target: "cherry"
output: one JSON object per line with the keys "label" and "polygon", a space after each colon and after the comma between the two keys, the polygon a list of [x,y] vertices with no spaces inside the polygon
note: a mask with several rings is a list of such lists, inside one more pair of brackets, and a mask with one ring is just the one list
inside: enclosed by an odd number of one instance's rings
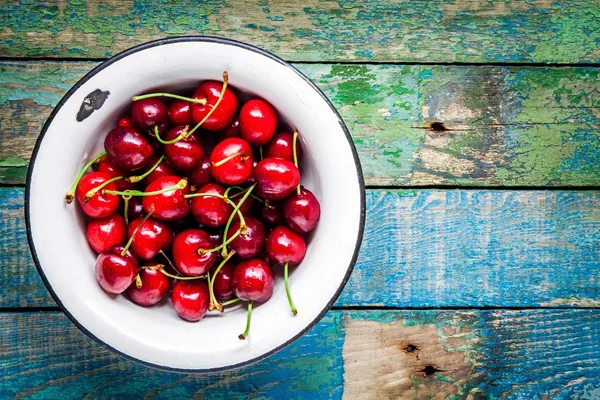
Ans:
{"label": "cherry", "polygon": [[266,250],[269,260],[278,264],[283,264],[298,265],[303,259],[306,252],[306,245],[304,240],[301,235],[284,226],[278,226],[271,231],[266,241]]}
{"label": "cherry", "polygon": [[222,266],[215,276],[214,274],[214,270],[211,274],[213,281],[213,291],[216,298],[219,302],[223,302],[234,298],[234,295],[230,285],[231,280],[235,267],[234,263],[228,262]]}
{"label": "cherry", "polygon": [[[219,227],[225,224],[229,218],[234,208],[221,198],[210,196],[199,196],[191,198],[191,207],[192,213],[197,221],[203,225],[214,228]],[[225,195],[225,188],[218,184],[212,182],[201,187],[197,193],[215,194],[221,196]]]}
{"label": "cherry", "polygon": [[189,125],[193,124],[193,121],[191,111],[191,104],[189,101],[181,100],[174,100],[169,106],[169,114],[170,120],[172,125]]}
{"label": "cherry", "polygon": [[142,306],[152,306],[159,302],[168,292],[171,286],[171,279],[164,274],[159,269],[151,267],[150,268],[142,267],[139,273],[139,275],[141,282],[141,286],[139,289],[134,281],[126,291],[129,298],[135,303]]}
{"label": "cherry", "polygon": [[150,143],[140,134],[132,128],[126,127],[117,127],[110,132],[105,138],[104,145],[106,151],[118,167],[126,171],[134,171],[142,168],[149,163],[151,158],[154,153],[154,149]]}
{"label": "cherry", "polygon": [[[203,147],[200,141],[195,134],[193,134],[172,144],[166,144],[164,147],[165,156],[172,166],[182,171],[187,171],[192,169],[199,165],[204,155]],[[165,138],[166,141],[172,140],[186,133],[188,129],[186,126],[178,126],[171,129],[167,134]]]}
{"label": "cherry", "polygon": [[151,218],[144,221],[144,216],[132,221],[128,228],[128,235],[130,239],[137,228],[137,231],[130,247],[138,257],[145,260],[152,260],[161,251],[166,251],[173,241],[173,232],[167,224],[161,221]]}
{"label": "cherry", "polygon": [[216,258],[216,252],[207,252],[199,254],[199,249],[207,250],[213,248],[213,244],[211,238],[205,231],[198,229],[188,229],[176,235],[172,247],[173,260],[176,267],[182,274],[189,276],[198,276],[203,274],[210,269]]}
{"label": "cherry", "polygon": [[215,230],[215,231],[206,232],[209,234],[213,247],[217,247],[222,244],[223,240],[223,232],[219,230]]}
{"label": "cherry", "polygon": [[[274,135],[270,142],[265,146],[263,154],[265,158],[276,157],[282,158],[294,163],[293,150],[293,134],[288,132],[281,132]],[[302,158],[302,150],[298,141],[296,144],[297,161],[300,162]]]}
{"label": "cherry", "polygon": [[162,136],[168,130],[169,124],[169,110],[162,101],[156,98],[148,98],[137,101],[134,101],[131,111],[131,122],[136,128],[152,137],[155,137],[155,127],[158,127],[158,133]]}
{"label": "cherry", "polygon": [[258,163],[254,171],[254,177],[257,183],[257,194],[262,197],[268,200],[280,200],[285,198],[291,194],[296,188],[300,182],[300,174],[298,169],[292,162],[279,158],[270,157],[264,159]]}
{"label": "cherry", "polygon": [[[99,159],[96,168],[97,171],[107,173],[111,178],[118,177],[122,177],[126,176],[126,172],[121,169],[108,155],[105,155]],[[124,179],[120,179],[115,182],[119,190],[126,190],[131,189],[135,186]]]}
{"label": "cherry", "polygon": [[[216,81],[205,81],[200,84],[193,94],[193,98],[198,99],[206,99],[206,104],[192,103],[191,105],[192,117],[195,123],[201,122],[213,108],[220,98],[224,83]],[[214,112],[203,122],[202,127],[207,130],[216,131],[224,129],[231,123],[238,106],[237,98],[231,89],[226,88],[223,97]]]}
{"label": "cherry", "polygon": [[143,206],[147,213],[154,209],[153,217],[163,220],[171,221],[183,218],[189,213],[190,209],[187,199],[183,196],[189,193],[189,188],[186,181],[176,176],[165,176],[154,181],[147,186],[145,192],[161,192],[143,197]]}
{"label": "cherry", "polygon": [[134,220],[145,214],[145,210],[144,210],[141,197],[132,197],[132,198],[128,200],[127,206],[128,214],[127,213],[129,221],[130,220]]}
{"label": "cherry", "polygon": [[[76,196],[82,209],[85,214],[93,218],[103,218],[115,213],[119,206],[119,197],[112,194],[103,194],[101,190],[97,190],[87,203],[84,199],[88,193],[104,184],[112,178],[108,174],[101,172],[91,172],[82,177],[76,189]],[[101,188],[111,190],[118,190],[115,182],[111,182]]]}
{"label": "cherry", "polygon": [[[266,238],[266,230],[261,222],[254,218],[249,217],[245,218],[246,228],[244,233],[241,233],[230,242],[229,246],[236,251],[238,256],[243,259],[246,259],[256,257],[262,249]],[[235,221],[230,228],[227,235],[227,239],[230,239],[240,228],[240,221]]]}
{"label": "cherry", "polygon": [[132,127],[132,123],[129,117],[123,117],[121,118],[120,118],[117,124],[117,126],[124,127]]}
{"label": "cherry", "polygon": [[252,145],[261,146],[267,144],[274,134],[278,123],[277,112],[268,102],[260,99],[256,99],[246,102],[242,107],[239,116],[241,136]]}
{"label": "cherry", "polygon": [[[163,161],[149,174],[144,178],[143,182],[146,186],[158,179],[167,176],[176,174],[175,169],[171,168],[167,161],[163,159]],[[155,155],[148,164],[142,171],[146,172],[155,165],[159,161],[159,157]]]}
{"label": "cherry", "polygon": [[293,193],[285,202],[283,208],[283,215],[288,226],[294,230],[301,233],[306,233],[311,231],[315,228],[320,216],[320,206],[319,202],[312,192],[305,188],[301,188],[300,193]]}
{"label": "cherry", "polygon": [[192,281],[179,281],[174,285],[172,293],[172,303],[178,315],[183,319],[192,322],[199,321],[205,314],[210,303],[208,285],[203,280],[194,280]]}
{"label": "cherry", "polygon": [[248,180],[252,176],[253,160],[252,150],[250,146],[245,140],[237,138],[228,138],[216,145],[210,157],[211,165],[211,173],[218,182],[228,185],[238,185]]}
{"label": "cherry", "polygon": [[[255,198],[251,197],[247,197],[240,207],[239,210],[244,216],[248,216],[252,215],[257,202]],[[230,199],[236,206],[240,202],[243,197],[244,196],[240,195]],[[236,213],[233,218],[234,222],[239,220],[239,215],[240,214]]]}
{"label": "cherry", "polygon": [[102,289],[109,293],[118,294],[126,290],[134,281],[138,272],[138,264],[137,260],[130,251],[119,245],[111,247],[107,250],[99,255],[96,261],[95,269],[96,279]]}
{"label": "cherry", "polygon": [[227,128],[226,128],[219,133],[219,138],[222,140],[229,138],[241,138],[241,134],[239,126],[239,117],[235,117]]}
{"label": "cherry", "polygon": [[266,202],[261,205],[258,214],[263,223],[269,226],[276,226],[284,224],[285,221],[284,218],[281,204],[276,202]]}
{"label": "cherry", "polygon": [[89,244],[96,253],[102,253],[112,246],[125,244],[127,237],[127,227],[124,218],[118,214],[113,214],[107,217],[99,219],[93,219],[88,223],[86,231],[86,236]]}
{"label": "cherry", "polygon": [[213,181],[213,179],[210,171],[211,167],[211,164],[208,156],[205,155],[199,164],[189,172],[190,183],[196,187],[200,187],[205,185]]}

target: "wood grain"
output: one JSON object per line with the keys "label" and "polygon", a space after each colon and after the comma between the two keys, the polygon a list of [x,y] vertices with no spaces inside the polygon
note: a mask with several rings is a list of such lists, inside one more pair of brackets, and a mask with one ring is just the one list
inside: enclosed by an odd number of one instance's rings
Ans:
{"label": "wood grain", "polygon": [[266,49],[288,60],[301,61],[363,61],[470,62],[524,62],[559,63],[598,62],[600,55],[597,44],[600,37],[600,6],[595,2],[580,0],[553,2],[548,0],[482,1],[462,0],[402,1],[323,1],[311,0],[300,3],[293,1],[267,1],[259,0],[225,3],[215,0],[206,1],[185,7],[171,1],[65,1],[21,2],[9,0],[0,3],[0,15],[4,16],[0,36],[0,54],[11,57],[45,57],[104,58],[146,41],[172,36],[195,34],[225,37],[245,41]]}
{"label": "wood grain", "polygon": [[[357,265],[335,306],[442,307],[498,307],[567,306],[600,307],[600,192],[530,191],[525,192],[465,190],[434,191],[369,190],[367,194],[367,217],[365,234]],[[27,248],[22,209],[23,189],[1,188],[0,196],[0,307],[38,307],[54,305],[36,271]]]}
{"label": "wood grain", "polygon": [[[297,66],[321,87],[341,113],[353,137],[360,156],[367,184],[380,186],[415,185],[517,186],[600,186],[600,96],[600,68],[565,68],[368,65],[348,65],[303,64]],[[22,184],[34,143],[46,118],[65,92],[96,64],[88,62],[23,62],[1,61],[0,66],[0,183]]]}
{"label": "wood grain", "polygon": [[156,371],[125,360],[85,336],[60,313],[0,313],[1,340],[0,345],[0,398],[28,398],[150,398],[154,399],[191,398],[229,399],[234,398],[276,398],[447,399],[525,399],[534,398],[571,399],[594,399],[600,391],[600,379],[596,371],[600,360],[600,314],[595,310],[527,310],[401,311],[332,311],[307,334],[287,348],[264,361],[235,371],[206,375],[186,375]]}

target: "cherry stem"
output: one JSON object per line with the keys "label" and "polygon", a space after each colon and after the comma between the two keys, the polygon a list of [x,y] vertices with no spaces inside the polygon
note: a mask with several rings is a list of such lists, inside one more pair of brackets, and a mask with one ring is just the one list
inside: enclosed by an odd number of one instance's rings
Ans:
{"label": "cherry stem", "polygon": [[134,190],[124,191],[102,190],[102,194],[112,194],[126,196],[146,197],[148,196],[157,195],[176,190],[180,190],[184,189],[187,185],[187,179],[183,178],[175,185],[171,187],[156,191],[148,192],[143,192]]}
{"label": "cherry stem", "polygon": [[228,76],[228,72],[224,71],[222,75],[223,81],[222,89],[218,99],[217,100],[214,105],[211,109],[201,121],[188,133],[186,137],[190,136],[207,120],[218,107],[224,96],[228,83],[229,78]]}
{"label": "cherry stem", "polygon": [[241,334],[237,337],[241,340],[245,340],[249,333],[251,321],[252,309],[252,301],[249,301],[248,304],[247,320],[245,332]]}
{"label": "cherry stem", "polygon": [[163,250],[159,250],[159,252],[167,262],[169,265],[176,273],[181,275],[180,271],[177,269],[173,263],[169,258],[164,252]]}
{"label": "cherry stem", "polygon": [[124,218],[127,226],[129,225],[128,210],[128,206],[130,198],[129,196],[123,196],[124,204]]}
{"label": "cherry stem", "polygon": [[261,146],[259,146],[259,149],[260,159],[263,160],[263,147]]}
{"label": "cherry stem", "polygon": [[218,311],[223,312],[223,308],[222,304],[217,301],[214,292],[213,285],[214,287],[214,282],[218,273],[221,269],[229,260],[237,252],[233,249],[229,254],[219,265],[216,269],[211,280],[210,276],[208,279],[209,289],[210,301],[209,310],[211,310],[211,305],[218,310]]}
{"label": "cherry stem", "polygon": [[149,175],[161,164],[165,157],[163,154],[156,163],[147,171],[144,174],[136,176],[132,176],[125,178],[126,181],[130,183],[134,183],[139,182],[145,178]]}
{"label": "cherry stem", "polygon": [[238,298],[236,298],[222,303],[220,304],[225,307],[226,306],[233,304],[241,300]]}
{"label": "cherry stem", "polygon": [[239,211],[241,207],[249,196],[257,184],[255,183],[247,189],[245,194],[235,207],[228,220],[224,230],[223,239],[223,245],[222,256],[227,258],[227,243],[228,245],[227,239],[228,231],[232,221],[235,213],[239,212],[240,222],[240,227],[238,231],[242,234],[246,234],[246,224],[243,215]]}
{"label": "cherry stem", "polygon": [[233,159],[238,156],[242,156],[242,161],[246,161],[244,160],[248,158],[248,156],[246,152],[237,152],[237,153],[230,155],[223,159],[215,163],[213,163],[213,166],[218,167]]}
{"label": "cherry stem", "polygon": [[177,99],[187,101],[204,105],[205,103],[206,105],[206,98],[202,99],[191,98],[177,95],[169,93],[149,93],[151,94],[147,94],[138,96],[134,96],[132,97],[132,101],[136,101],[149,98],[158,97],[165,97]]}
{"label": "cherry stem", "polygon": [[[293,133],[293,156],[294,164],[298,169],[297,147],[298,130],[296,128]],[[300,184],[298,184],[297,189],[297,195],[301,195],[301,188]]]}
{"label": "cherry stem", "polygon": [[164,270],[164,265],[160,264],[156,264],[158,265],[140,267],[143,269],[157,270],[159,271],[166,276],[174,279],[181,280],[191,280],[202,279],[206,278],[206,275],[201,275],[197,276],[187,277],[173,275]]}
{"label": "cherry stem", "polygon": [[154,131],[156,139],[162,144],[166,145],[173,144],[185,138],[186,138],[187,130],[188,130],[188,126],[186,125],[180,135],[175,138],[171,140],[165,140],[160,137],[158,129],[155,125],[154,130]]}
{"label": "cherry stem", "polygon": [[286,293],[291,310],[294,315],[297,315],[297,310],[293,302],[289,288],[288,275],[288,266],[289,262],[284,263],[284,281]]}
{"label": "cherry stem", "polygon": [[75,196],[75,192],[80,181],[86,171],[102,157],[107,154],[105,152],[101,152],[90,160],[80,171],[68,191],[65,195],[65,199],[68,204],[72,203]]}
{"label": "cherry stem", "polygon": [[137,289],[141,289],[143,284],[142,280],[141,279],[139,272],[136,276],[135,280],[135,284]]}
{"label": "cherry stem", "polygon": [[130,238],[121,253],[121,256],[125,256],[132,243],[134,239],[136,234],[140,228],[150,217],[154,211],[154,207],[152,206],[149,213],[147,214],[141,222],[134,230]]}
{"label": "cherry stem", "polygon": [[[231,199],[239,196],[243,194],[245,189],[239,186],[231,186],[226,189],[225,196]],[[232,189],[237,189],[241,191],[239,192],[234,194],[230,196],[228,196],[228,192]],[[264,202],[264,200],[257,196],[253,194],[249,195],[260,202]]]}
{"label": "cherry stem", "polygon": [[119,177],[114,177],[106,181],[94,188],[88,191],[85,195],[83,199],[84,204],[85,203],[89,202],[96,193],[100,190],[101,190],[108,185],[113,182],[120,180],[124,178],[123,176],[117,176]]}

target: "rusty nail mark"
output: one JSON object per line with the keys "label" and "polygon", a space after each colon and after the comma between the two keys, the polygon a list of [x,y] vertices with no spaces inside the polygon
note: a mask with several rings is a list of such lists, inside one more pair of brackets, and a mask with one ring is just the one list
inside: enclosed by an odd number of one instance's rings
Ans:
{"label": "rusty nail mark", "polygon": [[400,348],[403,351],[407,353],[412,353],[420,350],[420,347],[416,345],[410,344],[406,344],[408,345],[401,345]]}
{"label": "rusty nail mark", "polygon": [[415,372],[420,375],[424,377],[427,377],[432,375],[436,373],[437,372],[443,372],[445,371],[436,368],[435,366],[431,365],[426,365],[422,370],[416,371]]}

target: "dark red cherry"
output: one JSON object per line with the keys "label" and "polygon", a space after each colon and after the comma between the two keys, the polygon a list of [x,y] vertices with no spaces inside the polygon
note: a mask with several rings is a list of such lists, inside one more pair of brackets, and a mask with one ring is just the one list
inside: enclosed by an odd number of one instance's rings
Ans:
{"label": "dark red cherry", "polygon": [[128,217],[129,221],[132,221],[136,219],[141,216],[145,215],[145,211],[143,207],[142,197],[132,197],[128,202]]}
{"label": "dark red cherry", "polygon": [[[254,174],[252,174],[249,179],[245,182],[250,185],[255,183],[256,181],[254,177]],[[258,163],[258,160],[254,159],[253,162],[252,170],[254,171]]]}
{"label": "dark red cherry", "polygon": [[[120,168],[107,154],[99,159],[97,164],[96,171],[103,172],[113,177],[123,176],[124,178],[128,174]],[[115,182],[118,188],[118,190],[122,191],[126,190],[133,189],[134,184],[128,182],[124,179],[120,179]]]}
{"label": "dark red cherry", "polygon": [[[234,298],[234,295],[230,285],[232,276],[235,268],[235,264],[229,262],[224,264],[214,278],[213,287],[213,291],[217,301],[222,302],[230,300]],[[212,272],[210,276],[213,276]]]}
{"label": "dark red cherry", "polygon": [[133,171],[141,169],[148,164],[151,158],[154,153],[154,149],[150,143],[139,133],[132,128],[126,127],[117,127],[110,132],[106,137],[104,143],[105,150],[119,168],[126,171]]}
{"label": "dark red cherry", "polygon": [[130,119],[131,118],[125,117],[121,118],[120,118],[117,124],[117,126],[124,127],[132,127],[132,123]]}
{"label": "dark red cherry", "polygon": [[223,240],[223,235],[222,231],[218,230],[214,231],[212,231],[208,232],[208,233],[210,237],[213,247],[217,247],[222,244]]}
{"label": "dark red cherry", "polygon": [[102,190],[117,190],[118,188],[115,182],[112,182],[97,191],[94,195],[88,202],[84,202],[84,198],[89,191],[99,186],[111,178],[108,174],[101,172],[92,172],[83,176],[77,187],[76,196],[83,212],[87,215],[93,218],[102,218],[107,217],[116,212],[119,206],[120,197],[113,194],[103,194]]}
{"label": "dark red cherry", "polygon": [[[186,182],[182,182],[181,178],[177,176],[165,176],[154,181],[147,186],[145,192],[153,192],[167,190],[162,193],[143,197],[143,205],[146,213],[150,213],[153,209],[152,217],[159,219],[169,221],[180,219],[184,217],[189,213],[190,209],[187,199],[183,196],[189,193],[189,187]],[[186,184],[183,189],[179,188],[173,189],[177,185],[181,185],[184,183]]]}
{"label": "dark red cherry", "polygon": [[282,205],[277,202],[268,202],[261,205],[259,210],[258,215],[260,219],[264,224],[272,227],[284,224],[285,221],[283,216]]}
{"label": "dark red cherry", "polygon": [[319,202],[312,192],[311,193],[308,189],[302,188],[299,195],[295,192],[287,199],[285,200],[283,208],[283,215],[288,226],[297,232],[304,233],[310,232],[315,228],[320,216],[320,206]]}
{"label": "dark red cherry", "polygon": [[249,143],[253,145],[260,146],[267,144],[274,134],[278,123],[277,112],[268,102],[260,99],[255,99],[247,102],[243,105],[239,113],[240,131],[243,138]]}
{"label": "dark red cherry", "polygon": [[[233,209],[225,200],[216,197],[208,196],[200,196],[191,198],[191,207],[192,213],[197,221],[201,224],[213,228],[223,226],[229,218]],[[217,195],[223,196],[225,192],[225,188],[219,184],[213,183],[209,183],[199,188],[198,193],[216,194]]]}
{"label": "dark red cherry", "polygon": [[267,238],[266,245],[266,250],[267,256],[271,262],[279,264],[289,263],[289,265],[298,265],[303,259],[306,252],[306,245],[304,240],[301,235],[284,226],[280,226],[273,229]]}
{"label": "dark red cherry", "polygon": [[107,250],[99,255],[96,261],[95,268],[96,279],[102,289],[109,293],[118,294],[124,292],[134,281],[138,271],[138,264],[137,260],[129,250],[123,255],[121,254],[124,248],[119,245],[111,247]]}
{"label": "dark red cherry", "polygon": [[133,102],[131,113],[131,121],[134,126],[142,132],[152,137],[155,137],[155,125],[158,129],[159,135],[163,135],[167,132],[169,125],[169,110],[162,101],[157,98],[148,98]]}
{"label": "dark red cherry", "polygon": [[213,264],[216,258],[216,252],[212,252],[200,254],[198,252],[199,248],[207,250],[213,248],[213,244],[210,237],[205,231],[198,229],[188,229],[176,235],[174,240],[172,249],[173,261],[177,269],[183,274],[189,276],[196,276],[201,275],[208,271]]}
{"label": "dark red cherry", "polygon": [[[231,123],[238,106],[237,98],[233,91],[227,88],[221,101],[216,109],[202,125],[202,128],[213,131],[218,131],[224,129]],[[206,104],[192,103],[191,106],[193,120],[196,124],[203,120],[208,113],[214,106],[219,98],[223,87],[223,83],[215,81],[205,81],[198,86],[193,95],[194,98],[207,100]]]}
{"label": "dark red cherry", "polygon": [[[204,155],[204,151],[201,142],[194,133],[188,137],[171,144],[165,145],[164,148],[165,157],[174,168],[183,171],[187,171],[192,169],[199,165]],[[172,140],[187,132],[187,128],[183,126],[178,126],[171,129],[166,135],[165,140]]]}
{"label": "dark red cherry", "polygon": [[239,126],[239,117],[235,117],[232,121],[229,126],[220,132],[219,133],[219,139],[222,140],[229,138],[241,138],[241,134]]}
{"label": "dark red cherry", "polygon": [[194,185],[199,188],[204,185],[213,181],[213,179],[210,171],[211,167],[209,157],[205,155],[199,164],[189,172],[190,184]]}
{"label": "dark red cherry", "polygon": [[[175,169],[171,168],[167,161],[165,159],[142,181],[146,186],[158,179],[167,176],[176,174]],[[139,173],[140,175],[147,171],[151,168],[158,162],[159,158],[158,156],[153,156],[151,160],[145,168]]]}
{"label": "dark red cherry", "polygon": [[264,158],[258,163],[254,171],[254,177],[257,183],[256,190],[258,195],[268,200],[280,200],[285,198],[292,193],[300,182],[300,174],[298,169],[292,162],[279,158]]}
{"label": "dark red cherry", "polygon": [[[173,241],[173,232],[169,226],[164,222],[149,217],[138,229],[131,244],[131,248],[138,257],[144,260],[150,260],[157,256],[158,252],[167,250]],[[128,228],[128,237],[131,238],[133,234],[145,217],[141,217],[132,221]]]}
{"label": "dark red cherry", "polygon": [[114,215],[99,219],[93,219],[88,223],[86,231],[86,236],[89,244],[96,253],[100,253],[104,252],[109,248],[115,245],[124,245],[127,239],[127,227],[124,218],[118,214],[112,214]]}
{"label": "dark red cherry", "polygon": [[189,125],[193,124],[193,122],[191,110],[191,106],[190,102],[183,100],[174,100],[169,106],[169,115],[172,126],[183,125]]}
{"label": "dark red cherry", "polygon": [[207,283],[199,279],[197,280],[189,280],[177,281],[173,288],[172,295],[172,301],[174,308],[179,316],[183,319],[192,322],[198,321],[206,314],[210,302],[208,286]]}
{"label": "dark red cherry", "polygon": [[237,138],[228,138],[216,145],[210,156],[211,168],[211,175],[219,182],[228,185],[238,185],[245,182],[252,176],[253,160],[253,156],[251,147],[245,140]]}
{"label": "dark red cherry", "polygon": [[[274,135],[270,142],[264,147],[264,158],[275,157],[282,158],[294,163],[293,152],[293,134],[288,132],[281,132]],[[302,158],[302,152],[299,139],[297,141],[296,145],[297,159],[298,163],[300,163]]]}
{"label": "dark red cherry", "polygon": [[152,306],[158,303],[163,298],[164,298],[170,289],[171,285],[171,279],[157,269],[152,269],[142,268],[139,273],[142,285],[139,289],[134,281],[129,287],[126,292],[129,298],[135,303],[142,306]]}
{"label": "dark red cherry", "polygon": [[240,262],[235,269],[231,281],[231,288],[235,295],[242,300],[249,301],[255,301],[263,303],[269,300],[272,295],[274,286],[274,280],[273,273],[267,262],[261,259],[254,258]]}
{"label": "dark red cherry", "polygon": [[[251,217],[245,218],[246,226],[246,231],[237,236],[228,246],[236,251],[237,254],[240,258],[245,259],[256,257],[262,249],[264,245],[266,237],[266,231],[262,223],[256,219]],[[229,240],[240,228],[240,222],[238,221],[232,223],[228,230],[227,237]]]}

